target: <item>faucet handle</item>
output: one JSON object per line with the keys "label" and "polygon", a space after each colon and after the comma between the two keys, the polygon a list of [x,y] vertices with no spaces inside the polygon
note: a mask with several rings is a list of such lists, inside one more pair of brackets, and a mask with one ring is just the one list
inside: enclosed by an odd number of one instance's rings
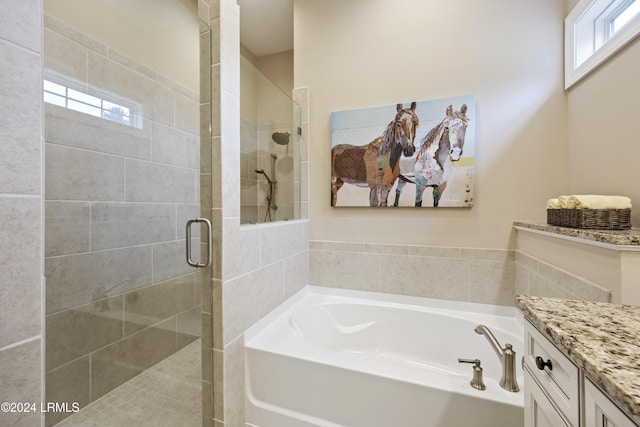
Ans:
{"label": "faucet handle", "polygon": [[468,359],[458,358],[458,363],[469,363],[473,364],[473,377],[470,382],[470,386],[478,390],[485,390],[486,387],[483,381],[483,369],[481,366],[481,361],[478,359]]}

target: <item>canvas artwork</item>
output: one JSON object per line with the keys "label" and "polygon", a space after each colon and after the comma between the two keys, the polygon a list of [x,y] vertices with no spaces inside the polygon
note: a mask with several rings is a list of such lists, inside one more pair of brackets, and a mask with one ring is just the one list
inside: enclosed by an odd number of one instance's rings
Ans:
{"label": "canvas artwork", "polygon": [[462,96],[362,109],[335,112],[331,113],[331,207],[356,207],[360,206],[381,207],[471,207],[473,203],[473,193],[475,142],[475,97],[471,95]]}

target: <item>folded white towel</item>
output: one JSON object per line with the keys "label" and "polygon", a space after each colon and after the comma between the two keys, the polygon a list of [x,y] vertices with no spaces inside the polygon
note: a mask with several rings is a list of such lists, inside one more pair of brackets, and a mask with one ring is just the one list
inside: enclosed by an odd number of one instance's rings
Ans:
{"label": "folded white towel", "polygon": [[575,209],[630,209],[632,206],[630,198],[623,196],[588,195],[573,195],[569,196],[559,196],[558,201],[560,208]]}
{"label": "folded white towel", "polygon": [[547,209],[559,209],[561,206],[558,198],[553,198],[555,199],[549,199],[547,202]]}

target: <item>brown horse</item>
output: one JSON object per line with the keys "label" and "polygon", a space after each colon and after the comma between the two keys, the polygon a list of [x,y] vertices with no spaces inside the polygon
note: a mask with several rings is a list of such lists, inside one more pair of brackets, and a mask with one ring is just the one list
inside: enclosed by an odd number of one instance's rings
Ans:
{"label": "brown horse", "polygon": [[395,119],[388,124],[382,135],[378,137],[365,146],[358,146],[347,144],[336,145],[331,151],[331,206],[336,206],[337,198],[337,193],[344,183],[370,188],[369,206],[386,206],[388,193],[400,173],[399,159],[402,154],[408,157],[412,156],[415,150],[414,143],[415,136],[419,121],[415,111],[417,102],[413,102],[410,108],[403,109],[402,104],[397,104]]}

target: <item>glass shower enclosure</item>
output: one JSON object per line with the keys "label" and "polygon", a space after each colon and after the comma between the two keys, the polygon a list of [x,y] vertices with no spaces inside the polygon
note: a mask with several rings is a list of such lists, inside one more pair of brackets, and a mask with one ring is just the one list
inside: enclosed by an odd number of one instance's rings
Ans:
{"label": "glass shower enclosure", "polygon": [[[208,67],[200,67],[201,55],[199,45],[209,37],[208,28],[188,6],[197,2],[170,0],[44,0],[44,91],[45,157],[46,401],[76,403],[82,409],[77,413],[47,413],[46,425],[71,425],[78,420],[102,425],[100,420],[139,426],[142,421],[161,426],[198,426],[202,424],[201,391],[201,277],[185,260],[186,222],[200,216],[200,142],[208,136],[210,118],[200,114],[201,82],[209,82]],[[194,259],[199,260],[200,232],[196,225],[191,236]]]}
{"label": "glass shower enclosure", "polygon": [[251,224],[296,219],[300,219],[300,135],[301,123],[300,108],[292,99],[290,94],[286,94],[271,81],[247,58],[241,56],[240,67],[241,115],[240,144],[241,148],[241,224]]}

